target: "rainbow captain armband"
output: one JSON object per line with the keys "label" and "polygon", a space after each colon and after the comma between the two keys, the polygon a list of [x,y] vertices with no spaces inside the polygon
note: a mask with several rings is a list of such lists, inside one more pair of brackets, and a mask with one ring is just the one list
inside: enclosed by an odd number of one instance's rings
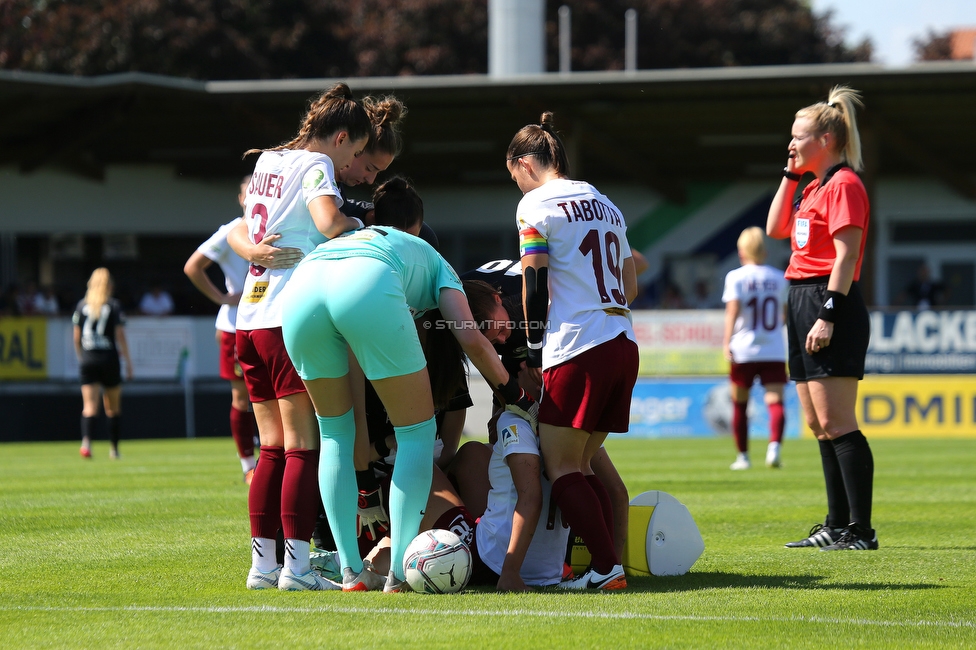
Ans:
{"label": "rainbow captain armband", "polygon": [[519,230],[520,254],[523,257],[529,255],[548,254],[548,242],[535,228],[529,227]]}

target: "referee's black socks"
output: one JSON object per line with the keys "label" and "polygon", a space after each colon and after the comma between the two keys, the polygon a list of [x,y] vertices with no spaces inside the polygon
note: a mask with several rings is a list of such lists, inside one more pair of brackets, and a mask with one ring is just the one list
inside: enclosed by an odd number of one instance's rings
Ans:
{"label": "referee's black socks", "polygon": [[866,530],[871,529],[871,515],[873,492],[873,480],[874,468],[873,455],[867,440],[859,429],[832,440],[850,505],[850,520]]}
{"label": "referee's black socks", "polygon": [[851,522],[849,501],[841,468],[833,442],[828,439],[818,441],[821,455],[826,487],[828,510],[826,525],[831,528],[844,528]]}

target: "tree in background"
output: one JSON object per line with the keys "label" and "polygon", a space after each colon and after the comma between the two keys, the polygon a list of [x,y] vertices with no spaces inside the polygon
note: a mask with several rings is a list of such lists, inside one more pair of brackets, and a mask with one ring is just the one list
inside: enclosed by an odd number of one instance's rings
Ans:
{"label": "tree in background", "polygon": [[976,52],[976,28],[969,28],[952,29],[942,32],[929,29],[925,37],[913,39],[916,61],[966,60],[972,61]]}
{"label": "tree in background", "polygon": [[0,3],[0,68],[85,75],[137,71],[202,79],[290,78],[484,72],[487,67],[487,0],[460,2],[453,0],[161,0],[5,0]]}
{"label": "tree in background", "polygon": [[912,43],[915,53],[916,60],[921,61],[952,60],[952,44],[951,31],[943,32],[939,32],[929,29],[925,37],[913,39]]}
{"label": "tree in background", "polygon": [[[0,68],[85,75],[135,71],[201,79],[232,79],[485,73],[488,67],[487,0],[1,0],[0,5]],[[802,0],[568,0],[547,2],[549,70],[558,68],[556,11],[562,3],[573,9],[573,70],[606,70],[623,68],[623,15],[631,6],[639,11],[639,68],[649,68],[779,64],[870,60],[871,46],[867,40],[852,49],[843,43],[843,31],[830,25],[830,13],[817,17]]]}

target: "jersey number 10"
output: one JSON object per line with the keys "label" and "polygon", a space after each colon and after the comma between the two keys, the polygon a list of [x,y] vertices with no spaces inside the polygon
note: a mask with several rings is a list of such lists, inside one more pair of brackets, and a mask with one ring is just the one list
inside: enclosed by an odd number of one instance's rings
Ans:
{"label": "jersey number 10", "polygon": [[773,296],[768,296],[763,299],[760,306],[758,298],[754,296],[745,304],[752,309],[752,325],[749,329],[755,331],[761,325],[764,330],[771,331],[775,330],[777,326],[779,307],[777,298]]}

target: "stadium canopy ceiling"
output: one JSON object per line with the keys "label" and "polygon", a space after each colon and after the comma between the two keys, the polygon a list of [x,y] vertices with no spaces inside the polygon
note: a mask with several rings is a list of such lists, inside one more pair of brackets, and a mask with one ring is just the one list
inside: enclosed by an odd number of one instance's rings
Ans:
{"label": "stadium canopy ceiling", "polygon": [[[393,166],[423,186],[505,182],[504,154],[514,131],[551,109],[571,151],[574,176],[598,182],[611,180],[643,184],[679,201],[687,181],[768,179],[777,176],[784,163],[794,111],[824,98],[831,85],[846,84],[863,91],[866,107],[860,118],[869,185],[877,175],[935,176],[965,196],[976,197],[976,63],[946,61],[893,70],[870,64],[842,64],[531,75],[514,77],[454,76],[355,78],[346,80],[355,94],[397,94],[410,108],[404,124],[405,152]],[[86,78],[0,70],[0,165],[14,165],[24,174],[51,167],[98,179],[109,164],[167,164],[189,177],[226,178],[247,172],[254,162],[240,160],[244,150],[274,146],[293,137],[310,98],[336,81],[328,79],[205,82],[132,73]]]}

